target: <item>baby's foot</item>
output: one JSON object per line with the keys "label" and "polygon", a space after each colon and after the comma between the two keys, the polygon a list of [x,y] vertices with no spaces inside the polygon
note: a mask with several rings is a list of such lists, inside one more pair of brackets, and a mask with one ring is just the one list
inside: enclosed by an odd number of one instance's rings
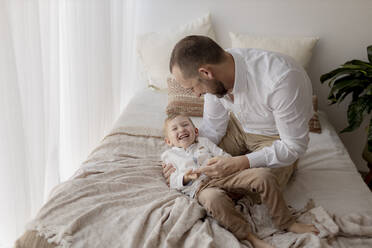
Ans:
{"label": "baby's foot", "polygon": [[311,232],[315,234],[319,234],[319,230],[313,225],[311,224],[307,224],[296,222],[294,222],[288,229],[288,231],[300,234],[302,233],[306,233]]}
{"label": "baby's foot", "polygon": [[274,248],[273,246],[266,242],[258,238],[252,234],[249,234],[247,238],[248,241],[250,241],[254,248]]}

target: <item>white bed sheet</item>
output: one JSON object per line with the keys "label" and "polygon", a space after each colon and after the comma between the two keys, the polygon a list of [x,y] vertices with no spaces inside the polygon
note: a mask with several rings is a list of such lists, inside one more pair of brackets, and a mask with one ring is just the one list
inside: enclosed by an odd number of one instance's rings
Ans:
{"label": "white bed sheet", "polygon": [[[304,156],[300,158],[295,176],[289,183],[284,192],[285,197],[290,205],[296,208],[300,208],[304,206],[309,199],[313,199],[317,207],[321,206],[331,213],[341,215],[349,213],[363,213],[372,212],[372,194],[363,181],[348,153],[333,127],[328,121],[324,113],[321,112],[319,116],[322,128],[322,134],[310,133],[310,141],[308,149]],[[164,91],[155,91],[151,89],[142,89],[131,101],[116,122],[113,128],[136,126],[148,127],[161,129],[166,116],[165,111],[167,103],[167,93]],[[191,117],[197,128],[201,122],[201,118],[195,117]]]}

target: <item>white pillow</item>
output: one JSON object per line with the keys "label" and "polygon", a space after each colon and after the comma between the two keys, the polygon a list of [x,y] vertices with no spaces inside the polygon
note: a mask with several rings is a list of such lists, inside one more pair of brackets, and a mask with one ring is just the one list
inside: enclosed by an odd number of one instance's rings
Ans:
{"label": "white pillow", "polygon": [[170,75],[169,68],[169,62],[171,53],[174,46],[179,40],[189,35],[203,35],[215,39],[215,34],[212,26],[210,13],[192,22],[174,29],[159,33],[148,33],[139,36],[137,40],[137,49],[142,66],[143,66],[148,78],[148,82],[149,86],[160,89],[167,89],[167,79]]}
{"label": "white pillow", "polygon": [[263,37],[247,35],[235,33],[230,32],[229,34],[233,48],[255,48],[267,50],[277,52],[291,56],[293,58],[305,68],[307,68],[311,58],[312,54],[312,50],[316,44],[319,38],[315,37]]}

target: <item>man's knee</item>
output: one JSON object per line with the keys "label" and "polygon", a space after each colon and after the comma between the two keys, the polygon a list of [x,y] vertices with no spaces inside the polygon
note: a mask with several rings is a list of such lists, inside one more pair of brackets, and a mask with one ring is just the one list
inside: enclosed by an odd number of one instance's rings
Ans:
{"label": "man's knee", "polygon": [[227,200],[224,198],[228,197],[224,191],[218,188],[206,188],[199,193],[198,198],[199,203],[202,205],[209,211],[213,210],[213,208],[218,206],[225,200]]}
{"label": "man's knee", "polygon": [[273,186],[277,186],[278,184],[278,182],[276,176],[267,168],[256,168],[254,169],[255,171],[253,181],[253,185],[255,189],[259,189],[268,185]]}
{"label": "man's knee", "polygon": [[199,193],[198,200],[199,202],[204,205],[204,203],[212,203],[218,201],[222,196],[223,192],[221,192],[221,190],[217,188],[207,188],[203,190]]}

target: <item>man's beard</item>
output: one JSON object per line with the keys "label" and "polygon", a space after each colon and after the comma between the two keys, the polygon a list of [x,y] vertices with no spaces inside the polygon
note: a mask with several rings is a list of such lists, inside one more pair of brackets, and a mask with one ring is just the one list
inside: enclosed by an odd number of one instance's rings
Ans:
{"label": "man's beard", "polygon": [[211,94],[213,94],[217,96],[218,98],[222,98],[223,97],[227,94],[228,90],[226,89],[221,81],[214,81],[213,88],[211,90]]}

